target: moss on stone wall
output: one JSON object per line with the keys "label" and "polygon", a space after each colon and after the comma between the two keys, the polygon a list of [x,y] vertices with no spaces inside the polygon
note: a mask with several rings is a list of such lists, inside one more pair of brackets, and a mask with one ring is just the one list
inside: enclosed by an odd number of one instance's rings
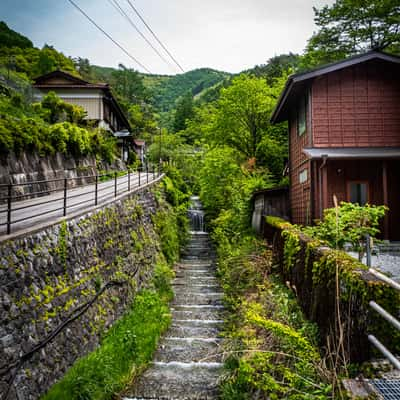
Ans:
{"label": "moss on stone wall", "polygon": [[350,359],[356,361],[363,361],[371,355],[371,348],[367,339],[367,333],[376,334],[392,351],[400,352],[400,334],[370,308],[369,303],[372,299],[393,315],[398,315],[400,306],[400,294],[383,282],[378,280],[368,272],[368,268],[344,252],[324,247],[321,242],[304,235],[299,228],[277,217],[266,217],[266,223],[270,233],[268,238],[273,242],[275,259],[285,280],[295,287],[300,302],[308,318],[318,323],[321,330],[321,340],[326,343],[326,336],[334,336],[338,329],[336,293],[337,293],[336,278],[338,276],[339,302],[342,326],[344,330],[346,352]]}
{"label": "moss on stone wall", "polygon": [[[96,348],[101,338],[114,321],[122,315],[132,302],[135,294],[147,286],[154,276],[154,266],[160,261],[161,251],[160,236],[168,238],[176,223],[176,212],[166,203],[162,184],[153,190],[146,189],[139,193],[76,220],[67,221],[40,232],[0,244],[0,313],[2,320],[0,331],[0,358],[6,365],[12,363],[23,353],[31,349],[58,326],[69,313],[92,298],[102,285],[112,280],[122,280],[128,283],[122,287],[113,287],[99,297],[96,304],[52,341],[42,352],[35,355],[19,372],[16,380],[17,384],[11,396],[22,398],[38,397],[66,371],[78,357]],[[169,261],[176,259],[180,249],[173,242],[172,236],[165,255]],[[0,392],[5,386],[4,381],[0,382]],[[156,228],[153,219],[158,220]],[[163,219],[155,215],[163,215]]]}

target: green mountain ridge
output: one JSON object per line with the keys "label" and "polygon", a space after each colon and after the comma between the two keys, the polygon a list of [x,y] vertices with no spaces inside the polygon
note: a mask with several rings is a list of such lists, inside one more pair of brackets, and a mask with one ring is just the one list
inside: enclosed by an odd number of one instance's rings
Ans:
{"label": "green mountain ridge", "polygon": [[[146,88],[151,92],[152,102],[157,111],[162,113],[167,112],[175,108],[177,100],[189,92],[191,93],[194,98],[199,99],[203,93],[210,89],[215,87],[219,84],[232,76],[232,74],[222,71],[215,70],[210,68],[200,68],[180,74],[174,75],[148,74],[140,73]],[[117,70],[116,68],[91,65],[93,78],[107,82],[109,81],[112,73]]]}

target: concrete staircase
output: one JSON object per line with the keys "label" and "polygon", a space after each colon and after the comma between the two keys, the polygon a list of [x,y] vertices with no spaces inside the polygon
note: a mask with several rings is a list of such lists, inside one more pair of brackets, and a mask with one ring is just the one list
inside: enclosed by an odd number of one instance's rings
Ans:
{"label": "concrete staircase", "polygon": [[219,334],[221,327],[223,314],[222,293],[215,275],[214,257],[207,233],[203,232],[192,232],[190,241],[184,251],[181,263],[177,265],[176,276],[173,284],[175,296],[172,306],[172,325],[167,333],[160,343],[152,364],[132,387],[128,389],[125,395],[125,400],[156,399],[164,399],[197,400],[216,399],[218,395],[218,380],[222,370],[221,341]]}

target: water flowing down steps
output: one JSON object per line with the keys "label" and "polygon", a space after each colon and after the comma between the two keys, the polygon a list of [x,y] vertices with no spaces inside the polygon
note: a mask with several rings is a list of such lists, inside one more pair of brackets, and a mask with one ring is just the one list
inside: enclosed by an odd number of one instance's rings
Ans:
{"label": "water flowing down steps", "polygon": [[212,251],[207,232],[192,232],[190,241],[183,254],[181,262],[177,267],[175,279],[173,283],[175,295],[172,305],[172,324],[165,336],[161,341],[151,366],[125,394],[125,399],[162,399],[197,400],[216,399],[218,395],[218,381],[222,368],[220,331],[223,317],[222,292],[215,277],[215,269]]}

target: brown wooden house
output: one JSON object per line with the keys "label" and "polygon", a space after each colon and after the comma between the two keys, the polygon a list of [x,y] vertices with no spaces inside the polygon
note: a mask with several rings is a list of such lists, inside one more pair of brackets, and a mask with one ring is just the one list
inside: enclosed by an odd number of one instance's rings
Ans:
{"label": "brown wooden house", "polygon": [[290,202],[293,223],[306,225],[322,216],[323,209],[333,206],[333,194],[341,201],[387,205],[390,210],[382,226],[384,239],[400,240],[400,58],[376,51],[372,51],[336,63],[327,65],[309,72],[293,75],[288,80],[271,119],[272,124],[284,121],[289,121],[289,152]]}

